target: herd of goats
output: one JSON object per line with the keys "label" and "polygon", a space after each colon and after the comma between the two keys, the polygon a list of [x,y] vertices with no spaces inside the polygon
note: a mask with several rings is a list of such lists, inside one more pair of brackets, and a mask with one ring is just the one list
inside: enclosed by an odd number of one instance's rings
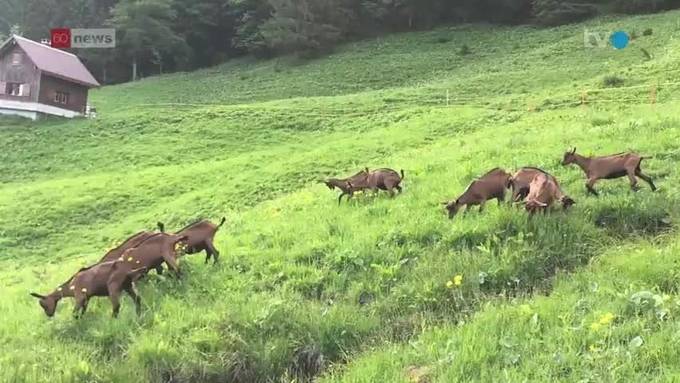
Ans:
{"label": "herd of goats", "polygon": [[[137,314],[141,314],[141,300],[134,284],[152,269],[162,275],[164,263],[180,278],[178,258],[186,254],[193,254],[205,251],[207,264],[211,257],[215,264],[220,255],[214,245],[214,236],[227,219],[223,218],[219,224],[201,220],[185,227],[174,234],[166,233],[162,223],[158,223],[159,232],[141,231],[106,253],[98,263],[78,270],[71,278],[48,295],[31,293],[39,302],[47,316],[52,317],[60,300],[65,297],[75,298],[74,316],[78,318],[85,313],[89,299],[94,296],[109,297],[113,308],[113,316],[117,317],[120,307],[119,299],[123,291],[130,295],[136,305]],[[565,210],[576,202],[562,191],[555,177],[539,168],[523,166],[513,175],[497,167],[472,182],[460,197],[452,201],[444,202],[449,218],[453,218],[461,207],[466,206],[466,212],[472,206],[478,206],[481,213],[487,200],[497,199],[500,205],[505,199],[506,190],[512,189],[512,202],[523,202],[527,211],[532,215],[539,211],[546,212],[554,203],[560,203]],[[623,153],[600,157],[587,157],[578,155],[575,148],[564,154],[562,165],[576,164],[585,172],[587,179],[586,187],[588,192],[597,196],[594,186],[598,180],[618,178],[628,176],[632,190],[637,190],[637,176],[647,182],[653,191],[657,189],[651,178],[642,173],[640,166],[644,157],[634,153]],[[404,177],[404,170],[399,173],[391,169],[379,169],[371,171],[367,168],[352,176],[342,179],[333,178],[323,181],[331,190],[338,188],[341,192],[338,203],[346,196],[348,201],[356,192],[385,190],[393,197],[396,189],[400,194],[402,190],[400,185]]]}

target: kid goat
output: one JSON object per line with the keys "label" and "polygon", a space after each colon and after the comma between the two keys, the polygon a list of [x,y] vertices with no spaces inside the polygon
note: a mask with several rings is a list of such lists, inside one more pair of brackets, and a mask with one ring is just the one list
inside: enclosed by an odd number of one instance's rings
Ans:
{"label": "kid goat", "polygon": [[[175,233],[176,235],[186,237],[185,244],[179,256],[186,254],[194,254],[205,250],[206,254],[205,264],[212,256],[213,264],[217,264],[220,253],[214,246],[214,238],[216,233],[226,220],[224,216],[217,225],[207,220],[200,220],[184,227],[179,231]],[[159,222],[159,228],[162,232],[164,225]]]}
{"label": "kid goat", "polygon": [[576,163],[586,174],[587,180],[586,187],[589,192],[597,196],[598,194],[594,187],[596,182],[601,179],[613,179],[628,176],[633,191],[637,191],[637,180],[636,176],[641,178],[650,185],[653,192],[657,189],[650,177],[643,174],[640,167],[642,160],[650,157],[643,157],[635,153],[621,153],[608,156],[598,157],[587,157],[576,154],[576,147],[574,149],[565,153],[561,164],[565,166]]}

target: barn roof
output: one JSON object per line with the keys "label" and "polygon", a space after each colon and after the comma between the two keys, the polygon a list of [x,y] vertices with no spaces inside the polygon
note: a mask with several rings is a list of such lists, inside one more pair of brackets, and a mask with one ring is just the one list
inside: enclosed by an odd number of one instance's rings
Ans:
{"label": "barn roof", "polygon": [[75,82],[88,87],[99,87],[100,85],[76,55],[27,39],[17,35],[13,35],[12,37],[0,46],[0,53],[14,41],[26,54],[31,60],[43,73],[69,81]]}

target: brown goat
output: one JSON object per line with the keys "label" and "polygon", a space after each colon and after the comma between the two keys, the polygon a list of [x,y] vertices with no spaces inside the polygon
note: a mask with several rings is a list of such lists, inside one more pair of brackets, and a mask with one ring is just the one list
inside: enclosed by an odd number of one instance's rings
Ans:
{"label": "brown goat", "polygon": [[29,294],[39,299],[39,303],[48,317],[53,317],[58,303],[62,298],[69,297],[75,298],[76,302],[73,312],[76,318],[84,314],[87,308],[89,299],[94,296],[108,296],[111,301],[113,309],[113,317],[117,317],[120,307],[119,299],[122,291],[126,291],[132,298],[136,307],[137,314],[141,314],[141,299],[136,290],[134,282],[139,275],[146,271],[145,266],[133,269],[124,266],[125,261],[119,260],[97,263],[92,266],[81,269],[67,281],[47,296],[34,293]]}
{"label": "brown goat", "polygon": [[187,246],[188,237],[184,235],[161,233],[157,233],[148,238],[136,247],[126,250],[122,255],[120,259],[129,261],[142,266],[148,270],[155,269],[162,274],[162,264],[165,263],[179,278],[180,272],[177,259],[178,257],[177,250]]}
{"label": "brown goat", "polygon": [[50,294],[46,296],[34,293],[30,295],[40,299],[40,304],[48,316],[53,316],[58,302],[63,297],[73,297],[77,300],[74,312],[78,317],[78,311],[85,312],[89,298],[93,296],[109,296],[113,306],[113,312],[114,318],[118,314],[120,293],[124,290],[134,299],[138,312],[141,308],[139,299],[134,287],[134,283],[149,270],[157,267],[165,261],[179,276],[179,269],[176,259],[176,248],[179,242],[184,242],[187,238],[182,236],[159,233],[151,236],[134,248],[126,250],[119,259],[100,263],[79,270],[76,274]]}
{"label": "brown goat", "polygon": [[596,157],[587,157],[576,154],[576,147],[574,149],[565,153],[561,164],[565,166],[576,163],[586,174],[587,180],[586,187],[588,192],[597,196],[598,194],[594,187],[596,182],[601,179],[614,179],[628,176],[632,190],[637,191],[637,177],[641,178],[650,185],[653,192],[657,189],[650,177],[642,173],[640,168],[642,160],[650,157],[643,157],[635,153],[621,153],[608,156]]}
{"label": "brown goat", "polygon": [[[179,231],[175,233],[176,235],[186,237],[185,245],[179,255],[181,256],[185,254],[194,254],[205,250],[206,254],[205,264],[213,257],[213,263],[217,264],[220,253],[214,246],[214,237],[219,228],[225,223],[227,217],[223,217],[218,225],[217,225],[207,220],[200,220],[184,227]],[[159,228],[163,227],[159,221]]]}
{"label": "brown goat", "polygon": [[[530,190],[530,184],[537,175],[542,174],[546,175],[552,183],[554,182],[561,194],[564,195],[561,190],[559,183],[555,177],[542,169],[534,167],[523,167],[516,172],[511,179],[510,184],[512,191],[512,202],[519,202],[525,200]],[[567,209],[570,205],[568,205],[569,201],[574,201],[569,198],[561,201],[563,205],[563,208]]]}
{"label": "brown goat", "polygon": [[525,208],[532,216],[536,211],[541,210],[546,213],[548,208],[556,201],[561,202],[565,210],[567,209],[575,203],[575,201],[563,193],[556,180],[550,174],[539,172],[535,176],[531,182],[529,188],[529,192],[526,197]]}
{"label": "brown goat", "polygon": [[347,200],[353,197],[354,192],[358,190],[352,186],[351,182],[359,182],[364,179],[368,176],[368,168],[367,168],[357,173],[350,177],[341,179],[335,178],[330,178],[323,181],[330,190],[337,188],[342,192],[338,199],[338,204],[340,204],[343,196],[347,195]]}
{"label": "brown goat", "polygon": [[473,181],[462,195],[453,201],[442,203],[448,211],[448,215],[451,220],[462,206],[466,206],[466,214],[472,205],[479,205],[479,211],[482,212],[486,201],[492,199],[497,199],[499,206],[505,199],[505,193],[511,179],[511,175],[502,169],[498,168],[494,168],[479,178]]}
{"label": "brown goat", "polygon": [[377,169],[369,172],[368,168],[364,169],[366,173],[365,177],[347,181],[351,190],[359,190],[370,189],[374,194],[381,190],[387,191],[393,198],[395,194],[395,188],[400,194],[402,191],[400,184],[404,178],[404,172],[402,169],[399,173],[392,169],[386,168]]}

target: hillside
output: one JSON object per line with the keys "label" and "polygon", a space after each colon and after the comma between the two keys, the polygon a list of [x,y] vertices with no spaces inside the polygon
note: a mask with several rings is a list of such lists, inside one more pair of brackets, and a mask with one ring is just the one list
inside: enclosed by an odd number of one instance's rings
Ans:
{"label": "hillside", "polygon": [[[189,382],[291,382],[320,373],[322,382],[409,382],[419,372],[433,381],[670,381],[680,378],[678,342],[680,247],[677,224],[680,213],[680,116],[680,84],[675,84],[680,65],[680,11],[660,15],[597,19],[587,23],[549,29],[468,25],[399,35],[345,45],[328,57],[302,63],[291,58],[268,61],[241,60],[193,73],[167,75],[98,90],[91,97],[99,112],[98,120],[28,122],[0,119],[0,282],[4,289],[0,299],[0,381]],[[72,299],[62,301],[54,319],[47,319],[29,292],[49,293],[80,267],[98,260],[109,247],[161,220],[172,230],[203,216],[216,221],[224,215],[229,219],[215,241],[222,254],[219,266],[204,265],[202,254],[182,259],[183,280],[152,274],[138,285],[145,305],[141,317],[135,316],[131,299],[123,298],[120,318],[111,320],[109,300],[94,298],[84,319],[71,318]],[[448,220],[439,202],[456,197],[475,177],[496,166],[513,169],[526,165],[540,166],[556,175],[577,204],[572,210],[528,219],[523,211],[490,203],[486,211]],[[573,145],[586,155],[634,150],[655,157],[643,163],[661,190],[631,193],[625,179],[599,182],[600,198],[586,196],[581,169],[559,165],[564,151]],[[365,166],[405,169],[404,193],[395,198],[362,196],[338,207],[336,194],[317,181],[325,177],[350,174]],[[624,50],[584,48],[583,29],[634,31],[637,38]]]}

